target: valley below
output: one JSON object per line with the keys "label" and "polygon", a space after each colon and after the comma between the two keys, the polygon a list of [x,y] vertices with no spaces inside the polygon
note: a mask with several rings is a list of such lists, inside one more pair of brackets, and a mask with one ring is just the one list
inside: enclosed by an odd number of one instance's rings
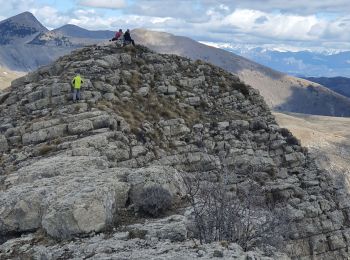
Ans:
{"label": "valley below", "polygon": [[2,90],[10,86],[12,81],[17,78],[25,75],[25,73],[24,72],[20,72],[12,71],[2,67],[0,67],[0,90]]}
{"label": "valley below", "polygon": [[313,155],[320,166],[329,170],[335,174],[345,175],[348,183],[350,175],[350,162],[348,158],[350,158],[350,118],[319,116],[303,114],[274,112],[277,121],[280,126],[289,129],[301,142],[302,146],[307,147]]}

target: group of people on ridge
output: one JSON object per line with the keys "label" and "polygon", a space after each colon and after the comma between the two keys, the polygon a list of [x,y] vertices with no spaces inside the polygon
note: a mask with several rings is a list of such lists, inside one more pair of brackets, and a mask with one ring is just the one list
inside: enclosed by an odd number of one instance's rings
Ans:
{"label": "group of people on ridge", "polygon": [[[82,78],[78,72],[77,74],[73,79],[71,83],[71,84],[73,88],[73,101],[74,103],[80,100],[81,98],[80,91],[81,87],[84,82]],[[121,40],[123,45],[124,46],[131,43],[134,47],[135,46],[135,42],[134,41],[131,37],[129,29],[128,28],[124,34],[121,28],[119,31],[117,31],[115,35],[110,41],[114,41]]]}
{"label": "group of people on ridge", "polygon": [[123,46],[128,45],[126,44],[132,43],[133,46],[135,46],[135,42],[134,41],[131,37],[129,29],[128,28],[124,34],[122,30],[123,29],[119,29],[119,31],[117,31],[115,35],[112,39],[111,41],[113,41],[122,40],[123,42]]}

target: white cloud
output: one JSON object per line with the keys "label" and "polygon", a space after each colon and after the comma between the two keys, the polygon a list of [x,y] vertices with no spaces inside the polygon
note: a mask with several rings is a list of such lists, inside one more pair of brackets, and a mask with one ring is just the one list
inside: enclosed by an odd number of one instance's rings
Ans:
{"label": "white cloud", "polygon": [[[98,29],[135,28],[139,27],[168,32],[193,38],[201,41],[226,42],[237,44],[245,44],[264,45],[271,44],[275,46],[284,45],[309,48],[313,46],[318,46],[326,48],[350,48],[350,16],[344,13],[350,10],[347,0],[332,0],[314,1],[296,0],[287,2],[278,0],[202,0],[198,1],[180,0],[141,0],[130,2],[127,6],[127,0],[79,0],[73,1],[84,6],[64,12],[47,5],[40,5],[38,1],[30,0],[7,0],[0,11],[0,16],[8,17],[10,12],[29,10],[48,28],[56,28],[69,22],[88,29]],[[113,17],[110,12],[93,7],[116,8],[124,8]],[[333,15],[325,14],[326,11],[333,11]]]}
{"label": "white cloud", "polygon": [[126,7],[126,2],[123,0],[83,0],[79,1],[79,4],[85,6],[101,8],[116,9],[118,9]]}
{"label": "white cloud", "polygon": [[34,7],[38,5],[37,4],[34,0],[1,0],[0,2],[1,6],[0,11],[0,16],[4,16],[7,18],[11,16],[15,15],[22,12],[28,11],[29,9]]}
{"label": "white cloud", "polygon": [[349,22],[347,17],[339,18],[332,21],[320,18],[314,15],[297,15],[265,12],[251,9],[238,9],[230,11],[224,6],[220,6],[209,9],[204,12],[202,16],[207,18],[202,21],[193,21],[190,17],[188,21],[185,17],[173,17],[124,14],[116,16],[107,17],[97,9],[80,9],[74,10],[69,13],[63,13],[49,6],[42,6],[44,7],[31,9],[35,16],[46,26],[50,28],[56,28],[65,24],[70,23],[89,29],[105,29],[116,30],[117,27],[126,28],[135,28],[139,27],[157,30],[161,30],[205,41],[253,44],[284,44],[287,42],[292,45],[314,45],[322,45],[326,46],[329,41],[336,43],[339,47],[339,42],[343,42],[350,41],[350,26],[343,26]]}
{"label": "white cloud", "polygon": [[58,10],[49,6],[42,6],[44,7],[30,9],[30,10],[43,25],[48,27],[48,29],[53,29],[67,23],[70,20],[69,15],[66,15],[60,14]]}
{"label": "white cloud", "polygon": [[[309,32],[313,27],[321,22],[316,16],[304,16],[267,13],[255,10],[243,9],[239,9],[222,19],[222,26],[234,26],[242,33],[251,34],[262,37],[283,40],[300,40],[298,41],[316,40],[319,35],[310,34]],[[263,24],[255,22],[262,17],[265,17]]]}
{"label": "white cloud", "polygon": [[274,10],[278,10],[291,13],[298,14],[310,14],[330,12],[334,13],[345,13],[350,11],[350,6],[348,0],[324,0],[320,1],[314,0],[309,1],[301,0],[284,1],[278,0],[234,0],[236,1],[228,0],[201,0],[203,5],[211,6],[216,5],[219,3],[224,4],[232,9],[240,8],[241,9],[252,9],[270,12]]}

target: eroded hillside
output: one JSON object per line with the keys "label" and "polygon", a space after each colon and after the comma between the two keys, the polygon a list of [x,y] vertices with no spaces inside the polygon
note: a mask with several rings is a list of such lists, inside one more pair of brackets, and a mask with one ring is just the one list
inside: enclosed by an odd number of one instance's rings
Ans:
{"label": "eroded hillside", "polygon": [[[0,232],[4,243],[0,247],[0,257],[9,258],[21,255],[51,259],[95,257],[94,258],[123,256],[135,259],[141,255],[153,255],[166,247],[162,254],[172,259],[215,256],[217,250],[227,259],[234,259],[239,254],[246,256],[239,247],[210,244],[195,252],[188,245],[195,232],[191,228],[191,211],[183,200],[187,197],[183,176],[196,173],[208,177],[207,181],[216,182],[226,170],[226,188],[233,197],[248,193],[252,185],[263,192],[259,197],[260,204],[256,211],[272,207],[284,212],[288,217],[288,232],[277,236],[286,242],[286,252],[292,257],[327,259],[347,257],[350,233],[348,212],[349,206],[347,193],[330,174],[318,168],[314,161],[288,130],[279,127],[263,99],[256,90],[240,82],[235,76],[213,65],[176,56],[157,54],[141,46],[121,48],[113,46],[91,46],[73,52],[52,64],[13,82],[9,91],[0,95]],[[159,185],[175,198],[168,218],[147,221],[142,224],[129,223],[132,219],[142,222],[135,207],[144,189],[153,185]],[[70,81],[77,72],[85,78],[81,103],[72,103]],[[274,255],[270,253],[271,258],[281,259],[281,255]],[[25,233],[31,233],[16,239],[10,239]],[[138,248],[135,252],[129,248]]]}

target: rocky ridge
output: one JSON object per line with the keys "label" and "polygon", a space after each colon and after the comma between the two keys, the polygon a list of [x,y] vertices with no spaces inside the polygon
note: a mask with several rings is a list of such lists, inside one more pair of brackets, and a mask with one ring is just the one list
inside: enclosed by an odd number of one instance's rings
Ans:
{"label": "rocky ridge", "polygon": [[350,100],[346,97],[334,92],[333,91],[313,82],[307,80],[294,77],[277,71],[230,52],[205,45],[185,37],[173,35],[169,33],[139,29],[134,29],[132,34],[136,41],[159,53],[170,54],[174,54],[195,60],[200,59],[211,63],[237,75],[245,83],[260,91],[266,102],[272,110],[319,115],[346,117],[350,116]]}
{"label": "rocky ridge", "polygon": [[[274,205],[283,205],[290,218],[287,251],[290,257],[324,259],[347,258],[350,241],[348,195],[330,174],[318,168],[313,159],[288,130],[280,128],[257,90],[243,84],[233,75],[209,64],[172,55],[157,54],[141,46],[121,48],[95,45],[74,51],[69,55],[60,58],[55,62],[13,82],[9,91],[0,94],[0,233],[6,243],[0,245],[0,258],[16,257],[15,253],[34,258],[46,257],[47,259],[74,258],[88,257],[103,242],[105,246],[94,258],[109,257],[123,250],[153,248],[145,254],[154,255],[155,251],[170,247],[161,257],[179,257],[176,243],[190,247],[188,227],[187,209],[179,210],[173,220],[163,219],[139,226],[125,222],[125,214],[135,203],[143,188],[157,184],[168,190],[180,205],[186,194],[181,174],[199,172],[210,175],[224,167],[231,170],[229,185],[233,193],[238,192],[252,182],[264,189],[264,201]],[[85,79],[81,103],[72,103],[70,81],[78,71]],[[54,245],[40,241],[40,231],[54,239],[64,240],[91,235],[92,237]],[[127,225],[127,231],[95,236],[93,234],[112,230]],[[238,253],[244,255],[241,249],[231,248],[223,254],[228,259]],[[211,257],[216,245],[209,245],[200,256]],[[133,228],[145,235],[133,237]],[[124,257],[139,259],[138,254],[134,253]],[[15,239],[9,238],[30,232],[31,234]],[[190,249],[184,253],[193,257]]]}

